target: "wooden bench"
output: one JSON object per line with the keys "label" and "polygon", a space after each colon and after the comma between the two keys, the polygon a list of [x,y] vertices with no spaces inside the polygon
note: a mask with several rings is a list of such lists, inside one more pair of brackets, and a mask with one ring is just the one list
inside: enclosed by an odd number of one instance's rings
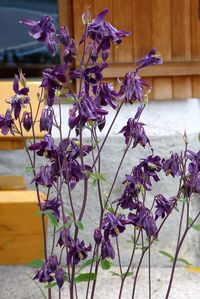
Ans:
{"label": "wooden bench", "polygon": [[[0,191],[0,260],[0,264],[25,264],[29,263],[34,260],[44,258],[43,243],[42,226],[41,215],[36,215],[36,211],[39,210],[37,203],[37,195],[35,191],[25,190],[27,191]],[[45,199],[45,194],[41,193],[41,199]],[[47,228],[47,221],[46,226]]]}

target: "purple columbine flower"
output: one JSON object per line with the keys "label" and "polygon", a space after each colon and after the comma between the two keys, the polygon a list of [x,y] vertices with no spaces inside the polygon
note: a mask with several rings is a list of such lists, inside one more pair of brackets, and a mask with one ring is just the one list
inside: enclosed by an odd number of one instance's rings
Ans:
{"label": "purple columbine flower", "polygon": [[123,209],[127,209],[132,210],[137,208],[137,199],[141,189],[140,183],[138,183],[138,178],[134,175],[126,175],[126,179],[123,183],[127,184],[126,185],[125,189],[121,197],[113,202],[113,203],[117,203],[117,206],[119,206]]}
{"label": "purple columbine flower", "polygon": [[45,87],[47,90],[47,105],[51,107],[53,105],[55,96],[55,91],[58,90],[62,89],[62,84],[66,82],[65,70],[63,66],[59,65],[55,66],[57,67],[51,68],[46,68],[43,72],[43,79],[41,85],[41,87]]}
{"label": "purple columbine flower", "polygon": [[69,44],[64,50],[63,57],[64,63],[65,61],[66,66],[72,62],[73,58],[73,57],[77,56],[76,51],[76,45],[74,40],[72,39],[70,39]]}
{"label": "purple columbine flower", "polygon": [[92,247],[90,243],[86,248],[84,240],[80,242],[77,238],[76,242],[72,241],[70,247],[69,245],[69,250],[67,256],[67,265],[69,265],[73,262],[74,264],[78,264],[80,261],[86,259],[88,256],[88,252],[92,250]]}
{"label": "purple columbine flower", "polygon": [[138,68],[135,70],[139,71],[138,70],[147,66],[149,66],[157,64],[162,64],[163,62],[163,61],[160,55],[158,54],[156,49],[154,48],[152,48],[149,52],[148,54],[147,54],[143,57],[138,60],[134,63],[137,67]]}
{"label": "purple columbine flower", "polygon": [[52,272],[49,268],[47,263],[45,261],[44,263],[41,268],[41,270],[40,268],[36,274],[33,279],[35,279],[40,280],[38,281],[44,283],[47,282],[52,282],[54,280],[52,276],[51,277]]}
{"label": "purple columbine flower", "polygon": [[109,234],[110,235],[113,237],[118,237],[119,234],[124,232],[125,228],[126,229],[125,225],[128,223],[124,215],[121,215],[117,216],[114,214],[110,212],[109,212],[107,213],[106,213],[104,218],[102,222],[101,229],[105,230],[104,231],[104,239],[106,242],[109,238]]}
{"label": "purple columbine flower", "polygon": [[59,33],[60,41],[63,45],[64,46],[67,48],[69,45],[70,39],[69,32],[67,27],[62,26],[60,29],[60,35]]}
{"label": "purple columbine flower", "polygon": [[163,165],[163,169],[167,175],[171,174],[173,177],[178,176],[180,175],[181,171],[181,161],[179,155],[176,153],[171,153],[171,157],[168,159],[167,160],[163,159],[162,161]]}
{"label": "purple columbine flower", "polygon": [[108,240],[103,239],[102,242],[101,249],[101,253],[102,259],[110,258],[113,259],[115,258],[115,252],[111,242],[109,238]]}
{"label": "purple columbine flower", "polygon": [[155,237],[157,233],[157,229],[156,225],[155,220],[150,210],[147,208],[141,203],[139,205],[138,203],[138,208],[136,214],[130,213],[129,213],[128,217],[132,224],[136,226],[136,227],[143,228],[146,232],[148,238]]}
{"label": "purple columbine flower", "polygon": [[32,116],[31,112],[24,112],[23,115],[23,125],[26,131],[29,131],[31,128],[33,123]]}
{"label": "purple columbine flower", "polygon": [[56,270],[55,273],[55,277],[59,290],[61,289],[64,283],[65,279],[65,273],[63,269],[61,268],[60,268]]}
{"label": "purple columbine flower", "polygon": [[139,122],[134,118],[129,118],[127,122],[127,125],[122,128],[119,133],[123,133],[123,134],[125,138],[125,142],[128,146],[130,140],[133,138],[133,144],[132,148],[134,148],[139,144],[144,147],[145,147],[148,143],[150,147],[150,143],[149,138],[148,138],[144,129],[144,124],[140,122]]}
{"label": "purple columbine flower", "polygon": [[58,222],[59,222],[60,217],[60,213],[59,208],[61,204],[61,201],[57,198],[53,198],[55,199],[49,199],[44,202],[41,203],[41,207],[43,211],[47,210],[51,210],[53,213],[53,214]]}
{"label": "purple columbine flower", "polygon": [[53,121],[54,112],[52,108],[50,107],[43,109],[41,114],[40,121],[40,131],[46,131],[50,134],[52,129]]}
{"label": "purple columbine flower", "polygon": [[13,89],[15,93],[16,94],[7,101],[7,102],[11,104],[12,110],[14,111],[14,115],[15,119],[18,119],[21,111],[21,109],[23,106],[24,108],[26,103],[27,105],[30,101],[30,99],[28,95],[29,89],[28,87],[24,87],[20,89],[19,88],[19,78],[16,74],[15,77],[13,84]]}
{"label": "purple columbine flower", "polygon": [[[66,229],[63,229],[60,233],[56,246],[60,245],[59,246],[61,247],[64,246],[69,246],[67,247],[71,246],[72,239],[71,237],[69,228],[64,228]],[[66,217],[65,222],[66,223],[71,222],[71,218],[70,217]]]}
{"label": "purple columbine flower", "polygon": [[166,214],[168,215],[173,207],[176,201],[176,199],[177,198],[173,197],[168,200],[163,196],[163,195],[159,194],[154,197],[156,204],[155,219],[156,221],[159,217],[164,218]]}
{"label": "purple columbine flower", "polygon": [[187,156],[190,161],[191,161],[188,166],[188,174],[186,177],[185,185],[184,186],[184,190],[187,196],[190,196],[192,192],[196,192],[200,194],[200,151],[196,153],[190,150],[187,151]]}
{"label": "purple columbine flower", "polygon": [[[80,143],[78,139],[76,138],[71,139],[67,138],[60,143],[59,147],[68,154],[67,155],[66,154],[67,160],[74,160],[79,157],[81,156],[80,147]],[[91,152],[93,148],[91,145],[82,145],[82,155],[85,156]]]}
{"label": "purple columbine flower", "polygon": [[114,91],[112,84],[111,84],[105,82],[101,82],[98,87],[95,100],[96,101],[99,103],[99,106],[104,106],[109,105],[114,109],[118,108],[117,107],[117,105],[115,103],[117,95],[117,92]]}
{"label": "purple columbine flower", "polygon": [[54,45],[56,41],[55,40],[55,34],[56,34],[54,25],[53,24],[53,20],[51,16],[43,16],[41,20],[39,21],[34,21],[29,19],[20,21],[20,23],[32,27],[30,31],[29,30],[29,35],[33,38],[39,41],[39,42],[46,43],[47,47],[50,51],[50,55],[51,54],[55,55],[55,52],[51,50],[55,50]]}
{"label": "purple columbine flower", "polygon": [[30,151],[36,151],[37,155],[39,156],[43,156],[47,158],[54,158],[57,156],[58,152],[58,146],[54,144],[54,140],[52,136],[50,134],[46,134],[41,142],[32,144],[29,148]]}
{"label": "purple columbine flower", "polygon": [[55,272],[57,268],[58,264],[58,260],[56,255],[53,255],[48,257],[47,265],[48,269],[52,272]]}
{"label": "purple columbine flower", "polygon": [[10,130],[10,133],[14,136],[13,126],[14,124],[14,120],[11,114],[11,111],[8,109],[7,108],[5,115],[0,114],[0,128],[3,135],[7,135]]}
{"label": "purple columbine flower", "polygon": [[139,77],[137,72],[128,72],[125,76],[125,77],[120,88],[119,95],[119,96],[123,96],[126,102],[127,101],[131,103],[131,104],[136,101],[138,101],[141,103],[143,102],[144,96],[144,90],[146,87],[149,91],[151,88],[151,86],[145,81]]}
{"label": "purple columbine flower", "polygon": [[51,32],[53,33],[50,33],[47,35],[46,42],[47,49],[51,56],[55,56],[55,55],[57,51],[57,42],[55,33]]}
{"label": "purple columbine flower", "polygon": [[52,166],[50,165],[45,165],[47,166],[42,166],[40,167],[40,171],[35,175],[31,182],[31,183],[35,182],[36,185],[41,185],[49,187],[51,187],[56,180],[53,173]]}
{"label": "purple columbine flower", "polygon": [[94,239],[97,245],[100,245],[103,237],[101,231],[101,230],[102,229],[98,228],[94,230]]}

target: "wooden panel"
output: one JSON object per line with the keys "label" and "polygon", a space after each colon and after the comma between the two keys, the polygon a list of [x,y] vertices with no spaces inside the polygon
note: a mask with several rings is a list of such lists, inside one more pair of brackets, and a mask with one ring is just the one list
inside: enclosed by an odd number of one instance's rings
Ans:
{"label": "wooden panel", "polygon": [[[124,0],[116,0],[114,1],[113,10],[113,19],[114,25],[117,29],[121,29],[127,31],[132,32],[133,27],[132,22],[133,18],[132,13],[132,5],[133,1],[131,0],[126,0],[126,4],[124,6]],[[129,36],[129,37],[124,38],[122,42],[119,46],[115,46],[114,49],[114,61],[119,63],[120,62],[129,62],[133,60],[133,44],[132,42],[133,36]]]}
{"label": "wooden panel", "polygon": [[191,79],[190,77],[184,78],[178,77],[174,77],[173,80],[173,98],[176,99],[182,99],[191,98],[192,96],[192,88]]}
{"label": "wooden panel", "polygon": [[139,0],[135,0],[133,3],[133,27],[134,49],[134,60],[136,60],[141,57],[147,53],[148,53],[152,46],[152,1],[150,0],[143,1]]}
{"label": "wooden panel", "polygon": [[154,99],[171,99],[172,97],[172,81],[170,77],[158,78],[153,79],[154,87]]}
{"label": "wooden panel", "polygon": [[[38,210],[37,201],[37,196],[35,191],[0,191],[0,209],[1,213],[0,222],[0,264],[25,264],[35,259],[40,259],[44,257],[43,250],[43,241],[42,230],[41,217],[35,214],[36,210]],[[45,199],[45,195],[41,192],[41,198]]]}
{"label": "wooden panel", "polygon": [[188,0],[173,0],[175,1],[171,1],[171,8],[172,24],[171,29],[172,27],[172,59],[178,61],[183,60],[181,61],[190,60],[191,58],[191,36],[190,15],[190,1]]}
{"label": "wooden panel", "polygon": [[[199,1],[197,0],[190,0],[191,4],[191,42],[192,56],[192,60],[195,61],[200,61],[200,28],[199,9]],[[195,97],[200,97],[200,76],[196,76],[192,78],[192,96]]]}
{"label": "wooden panel", "polygon": [[25,182],[25,180],[23,176],[0,176],[0,190],[18,190],[26,190],[27,188]]}

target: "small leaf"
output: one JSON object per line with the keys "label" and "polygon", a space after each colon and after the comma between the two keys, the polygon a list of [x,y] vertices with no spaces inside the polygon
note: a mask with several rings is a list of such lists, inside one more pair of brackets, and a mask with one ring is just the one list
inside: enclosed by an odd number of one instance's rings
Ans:
{"label": "small leaf", "polygon": [[179,201],[183,203],[187,203],[187,199],[185,198],[178,198],[178,202]]}
{"label": "small leaf", "polygon": [[54,215],[53,214],[52,210],[48,210],[44,211],[44,214],[47,215],[48,218],[50,222],[53,226],[58,226],[58,223]]}
{"label": "small leaf", "polygon": [[194,224],[192,226],[193,221],[193,220],[190,216],[189,218],[189,222],[188,220],[189,225],[192,225],[191,228],[192,228],[197,231],[200,232],[200,224]]}
{"label": "small leaf", "polygon": [[32,262],[27,265],[29,266],[36,269],[41,268],[43,264],[43,261],[41,260],[33,260]]}
{"label": "small leaf", "polygon": [[95,185],[99,179],[99,181],[102,181],[106,182],[106,179],[104,174],[99,172],[94,172],[90,174],[90,178],[91,177],[93,181],[92,180],[93,185]]}
{"label": "small leaf", "polygon": [[66,214],[71,217],[73,218],[73,212],[65,209]]}
{"label": "small leaf", "polygon": [[169,258],[172,263],[174,259],[174,258],[171,254],[162,250],[160,250],[159,253]]}
{"label": "small leaf", "polygon": [[56,233],[64,229],[65,228],[69,228],[71,226],[72,222],[73,221],[70,221],[60,226],[56,226],[58,227],[56,231],[54,232]]}
{"label": "small leaf", "polygon": [[57,284],[56,282],[52,282],[54,283],[46,284],[44,287],[48,289],[51,288],[52,288],[58,285]]}
{"label": "small leaf", "polygon": [[177,262],[180,262],[185,264],[189,266],[192,265],[190,262],[182,258],[177,258]]}
{"label": "small leaf", "polygon": [[112,276],[116,276],[120,277],[122,276],[118,273],[113,271],[110,271],[110,272]]}
{"label": "small leaf", "polygon": [[79,220],[75,221],[76,226],[81,230],[83,231],[84,230],[84,226],[81,221],[77,221]]}
{"label": "small leaf", "polygon": [[103,270],[107,270],[111,268],[112,267],[112,263],[108,260],[106,259],[102,259],[101,262],[101,267]]}
{"label": "small leaf", "polygon": [[75,277],[75,282],[77,283],[84,282],[88,282],[90,279],[90,281],[94,281],[96,278],[96,277],[95,273],[91,272],[93,273],[85,273],[79,274],[79,275]]}

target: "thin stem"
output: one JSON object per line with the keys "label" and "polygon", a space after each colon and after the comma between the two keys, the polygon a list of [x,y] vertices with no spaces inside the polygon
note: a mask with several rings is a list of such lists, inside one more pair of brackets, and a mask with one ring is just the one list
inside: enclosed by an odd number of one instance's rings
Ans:
{"label": "thin stem", "polygon": [[149,273],[149,299],[151,299],[151,242],[149,237],[149,243],[148,258],[148,266],[149,270],[148,275]]}
{"label": "thin stem", "polygon": [[117,249],[118,259],[119,267],[120,271],[121,279],[123,278],[122,266],[121,262],[120,251],[119,246],[118,239],[116,236],[116,243]]}

